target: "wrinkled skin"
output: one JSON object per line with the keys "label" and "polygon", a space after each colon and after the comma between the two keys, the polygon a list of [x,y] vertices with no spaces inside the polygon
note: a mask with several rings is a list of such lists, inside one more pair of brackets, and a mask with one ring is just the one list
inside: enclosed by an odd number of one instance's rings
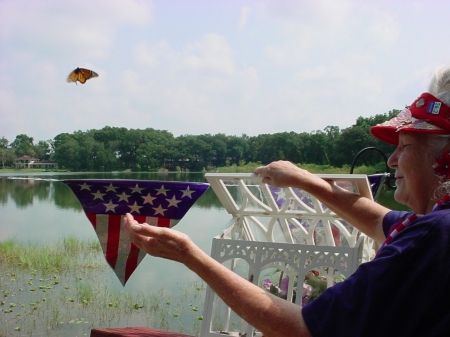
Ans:
{"label": "wrinkled skin", "polygon": [[450,149],[449,145],[441,149],[436,149],[431,145],[433,142],[433,136],[426,134],[406,132],[401,132],[399,136],[399,143],[396,149],[389,158],[388,165],[395,170],[396,184],[397,188],[394,196],[397,201],[410,207],[415,213],[422,214],[426,214],[430,212],[437,200],[434,197],[434,193],[439,184],[439,179],[434,173],[432,166],[436,162],[436,158],[444,152]]}
{"label": "wrinkled skin", "polygon": [[178,231],[172,229],[160,227],[151,226],[145,223],[140,225],[131,214],[126,214],[124,221],[124,226],[130,236],[131,241],[142,250],[153,256],[164,258],[182,263],[186,263],[190,253],[194,252],[198,248],[190,239],[187,235]]}

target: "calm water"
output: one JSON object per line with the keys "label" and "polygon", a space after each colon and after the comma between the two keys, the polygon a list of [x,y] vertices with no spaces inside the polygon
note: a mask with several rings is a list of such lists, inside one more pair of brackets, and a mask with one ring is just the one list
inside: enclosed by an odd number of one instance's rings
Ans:
{"label": "calm water", "polygon": [[[41,173],[31,174],[0,174],[0,240],[14,238],[20,241],[30,242],[52,243],[65,236],[73,235],[81,239],[95,239],[96,235],[89,221],[85,216],[77,199],[66,185],[56,180],[83,178],[156,180],[206,182],[203,173],[79,173]],[[206,252],[210,252],[212,238],[220,233],[231,217],[222,207],[213,190],[209,189],[190,210],[175,228],[189,235],[194,242]],[[127,283],[124,289],[143,291],[164,288],[178,287],[179,281],[185,282],[199,280],[196,276],[186,268],[178,263],[147,256],[142,262]],[[393,201],[393,191],[385,190],[379,201],[392,209],[400,206]],[[122,288],[121,284],[115,279],[115,275],[111,274],[117,287]]]}
{"label": "calm water", "polygon": [[[81,174],[53,173],[15,174],[0,174],[0,241],[12,238],[22,242],[50,244],[70,235],[80,239],[98,240],[91,224],[85,215],[78,201],[68,186],[59,181],[65,179],[89,178],[108,179],[129,179],[206,182],[202,173],[179,174],[173,173],[164,174],[152,173],[87,173]],[[174,262],[146,256],[128,281],[124,288],[104,260],[105,267],[98,282],[106,288],[123,291],[131,295],[150,292],[155,293],[162,289],[166,292],[178,296],[185,286],[201,281],[198,277],[184,266]],[[209,254],[213,237],[220,234],[232,217],[222,207],[213,190],[209,189],[188,212],[175,228],[187,234],[201,248]],[[77,327],[67,321],[58,327],[63,332],[51,336],[89,336],[90,326],[138,326],[147,325],[146,318],[127,317],[101,323],[95,318],[85,326]],[[391,208],[400,208],[393,200],[393,190],[384,189],[378,201]],[[39,330],[29,326],[29,333],[22,336],[50,336],[45,322],[40,322]],[[193,319],[192,314],[180,314],[181,325],[189,326]],[[11,314],[5,314],[10,319],[8,329],[14,330],[15,320],[20,321],[20,317]],[[202,314],[204,299],[204,293],[197,300],[198,314]],[[26,301],[20,297],[29,293],[18,292],[17,297],[10,298],[6,301]],[[168,328],[175,332],[178,328],[173,323]],[[48,315],[51,319],[51,308]],[[90,315],[86,311],[82,315]],[[110,316],[112,311],[106,311]],[[152,324],[150,326],[161,328]]]}
{"label": "calm water", "polygon": [[[0,240],[11,238],[26,242],[52,243],[65,236],[72,235],[82,239],[95,239],[96,235],[89,221],[86,217],[77,199],[66,185],[58,181],[49,181],[52,179],[57,180],[81,178],[143,179],[148,180],[183,181],[206,182],[202,173],[179,174],[137,173],[97,173],[79,174],[40,173],[36,174],[3,174],[0,178]],[[175,228],[189,235],[194,242],[206,252],[210,252],[212,238],[220,233],[231,217],[221,206],[213,191],[209,189],[188,212]],[[147,256],[142,262],[126,284],[125,290],[134,291],[142,291],[174,288],[179,286],[180,282],[184,283],[198,280],[197,276],[178,263]],[[112,281],[115,287],[123,289],[122,285],[111,271]]]}

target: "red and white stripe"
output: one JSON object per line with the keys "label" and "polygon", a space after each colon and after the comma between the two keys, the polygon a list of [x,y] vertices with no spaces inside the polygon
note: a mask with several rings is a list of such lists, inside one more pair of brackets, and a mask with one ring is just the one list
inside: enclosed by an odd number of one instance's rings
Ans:
{"label": "red and white stripe", "polygon": [[[108,263],[114,271],[121,282],[123,286],[145,256],[147,254],[131,243],[127,233],[123,227],[123,221],[124,215],[114,214],[99,214],[85,213],[96,232],[106,259]],[[152,226],[165,227],[171,228],[177,224],[179,220],[175,220],[167,218],[150,217],[138,215],[134,215],[134,219],[139,223],[147,223]]]}

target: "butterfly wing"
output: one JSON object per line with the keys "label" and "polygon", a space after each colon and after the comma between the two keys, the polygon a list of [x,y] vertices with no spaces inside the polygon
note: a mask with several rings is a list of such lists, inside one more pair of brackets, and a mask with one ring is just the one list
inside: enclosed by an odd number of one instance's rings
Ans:
{"label": "butterfly wing", "polygon": [[83,69],[79,69],[81,70],[78,72],[78,81],[82,84],[84,84],[85,83],[87,79],[84,75],[84,72],[81,71]]}
{"label": "butterfly wing", "polygon": [[78,79],[78,68],[74,70],[69,74],[69,75],[67,79],[67,82],[76,82]]}
{"label": "butterfly wing", "polygon": [[72,71],[69,75],[67,79],[68,82],[76,82],[78,81],[83,84],[89,79],[94,77],[98,77],[99,75],[95,72],[91,70],[82,68],[76,68],[76,69]]}
{"label": "butterfly wing", "polygon": [[81,81],[81,79],[80,80],[81,84],[82,83],[86,82],[86,80],[96,77],[98,77],[98,74],[91,70],[80,68],[79,69],[79,78],[82,77],[84,81]]}

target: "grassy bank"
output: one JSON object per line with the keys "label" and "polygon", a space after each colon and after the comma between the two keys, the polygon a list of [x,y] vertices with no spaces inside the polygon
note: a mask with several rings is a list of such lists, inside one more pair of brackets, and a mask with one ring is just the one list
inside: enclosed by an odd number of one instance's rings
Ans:
{"label": "grassy bank", "polygon": [[[328,165],[306,164],[296,164],[300,167],[313,173],[326,174],[350,174],[350,165],[344,165],[341,167],[335,167]],[[234,164],[229,166],[224,167],[220,167],[209,170],[209,172],[232,173],[251,173],[258,167],[264,165],[258,162],[256,163],[249,162],[251,163],[241,163],[238,165]],[[355,174],[373,174],[379,172],[384,172],[385,168],[385,163],[380,163],[373,166],[367,166],[363,165],[354,167],[353,172]]]}
{"label": "grassy bank", "polygon": [[[218,167],[211,167],[203,171],[206,172],[235,173],[251,173],[258,167],[264,165],[259,162],[254,163],[252,162],[246,163],[242,162],[239,164],[233,164],[228,166]],[[300,167],[314,173],[333,174],[350,174],[350,165],[344,165],[341,167],[335,167],[328,165],[306,164],[296,164]],[[384,172],[385,168],[385,163],[380,163],[373,166],[367,166],[363,165],[354,167],[353,174],[373,174],[377,172]],[[28,169],[0,168],[0,173],[36,173],[43,172],[43,169]],[[44,171],[46,172],[70,172],[70,170],[53,170],[51,171]]]}
{"label": "grassy bank", "polygon": [[180,294],[167,293],[162,289],[146,293],[120,291],[111,287],[110,280],[114,275],[105,262],[98,241],[87,242],[71,237],[67,237],[50,246],[27,243],[20,243],[14,240],[0,241],[0,322],[0,336],[89,336],[92,327],[120,327],[132,325],[145,326],[191,334],[198,333],[202,319],[201,315],[204,298],[204,284],[180,285]]}
{"label": "grassy bank", "polygon": [[52,170],[34,169],[24,169],[6,168],[0,168],[0,173],[12,173],[10,172],[17,173],[30,173],[49,172],[71,172],[68,170]]}

